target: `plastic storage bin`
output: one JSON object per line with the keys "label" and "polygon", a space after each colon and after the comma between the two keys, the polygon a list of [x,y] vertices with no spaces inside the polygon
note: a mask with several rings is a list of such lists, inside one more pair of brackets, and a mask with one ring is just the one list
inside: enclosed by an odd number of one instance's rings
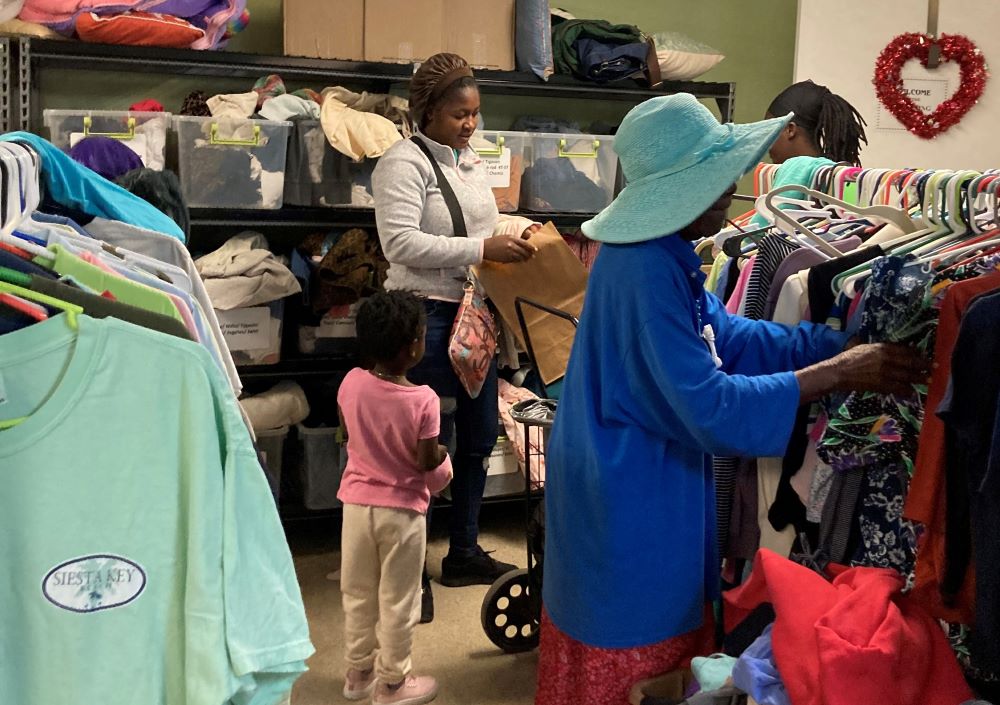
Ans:
{"label": "plastic storage bin", "polygon": [[284,201],[287,205],[330,207],[374,208],[374,199],[372,193],[372,174],[378,159],[367,159],[357,163],[331,147],[319,121],[303,120],[294,122],[286,167]]}
{"label": "plastic storage bin", "polygon": [[146,167],[157,170],[164,170],[167,135],[171,119],[171,113],[155,112],[106,111],[88,110],[59,110],[49,109],[43,111],[43,120],[51,142],[66,152],[86,137],[95,136],[109,137],[121,141],[139,155]]}
{"label": "plastic storage bin", "polygon": [[529,133],[480,131],[475,133],[471,145],[482,160],[487,174],[488,182],[493,191],[499,212],[505,213],[517,211],[520,203],[522,175],[524,171],[525,146],[530,137]]}
{"label": "plastic storage bin", "polygon": [[182,191],[190,207],[257,209],[280,209],[283,202],[286,154],[292,124],[287,122],[180,116],[173,118],[178,140],[178,166]]}
{"label": "plastic storage bin", "polygon": [[311,428],[298,424],[296,428],[298,439],[298,462],[303,491],[303,497],[306,508],[312,510],[323,510],[341,506],[341,502],[336,497],[346,463],[346,450],[340,442],[340,429],[327,427]]}
{"label": "plastic storage bin", "polygon": [[343,317],[335,317],[328,314],[322,317],[317,326],[300,323],[298,333],[298,349],[302,354],[311,355],[324,355],[355,354],[358,350],[356,325],[357,313],[364,299],[351,306],[348,315]]}
{"label": "plastic storage bin", "polygon": [[530,135],[529,158],[522,179],[521,204],[522,209],[540,212],[596,213],[609,205],[613,199],[618,168],[617,156],[613,149],[614,136],[536,133]]}
{"label": "plastic storage bin", "polygon": [[261,453],[272,483],[272,488],[276,496],[280,493],[282,475],[284,446],[289,430],[288,425],[280,428],[260,431],[256,433],[258,449]]}
{"label": "plastic storage bin", "polygon": [[221,329],[230,352],[236,365],[268,365],[280,362],[284,309],[284,299],[274,301],[267,305],[235,309],[227,311],[216,310]]}

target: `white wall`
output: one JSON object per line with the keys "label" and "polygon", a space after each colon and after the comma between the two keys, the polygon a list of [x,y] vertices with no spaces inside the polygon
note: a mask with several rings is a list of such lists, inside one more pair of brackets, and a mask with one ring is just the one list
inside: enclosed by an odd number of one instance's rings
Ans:
{"label": "white wall", "polygon": [[[978,104],[972,108],[958,125],[930,140],[918,138],[903,128],[899,122],[880,105],[872,83],[875,62],[884,47],[900,33],[926,31],[927,0],[800,0],[796,48],[795,81],[810,79],[825,85],[851,102],[867,120],[869,144],[861,153],[862,164],[869,167],[961,168],[974,169],[1000,168],[1000,135],[996,130],[1000,107],[1000,73],[991,77]],[[939,32],[965,35],[981,49],[989,66],[1000,69],[1000,3],[981,0],[949,0],[940,3]],[[912,60],[903,71],[903,78],[929,82],[912,85],[942,92],[946,87],[948,98],[957,90],[959,74],[956,64],[944,64],[932,72]]]}

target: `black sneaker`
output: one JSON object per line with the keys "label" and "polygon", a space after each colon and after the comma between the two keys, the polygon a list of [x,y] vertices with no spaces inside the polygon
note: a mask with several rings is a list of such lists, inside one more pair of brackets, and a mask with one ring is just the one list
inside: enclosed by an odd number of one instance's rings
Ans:
{"label": "black sneaker", "polygon": [[442,571],[441,584],[448,587],[461,587],[475,585],[490,585],[498,578],[511,571],[516,570],[517,566],[501,562],[492,558],[490,553],[477,546],[475,555],[467,558],[447,556],[442,560]]}
{"label": "black sneaker", "polygon": [[421,605],[421,611],[420,624],[426,624],[431,623],[434,618],[434,607],[433,596],[430,579],[425,571],[422,578]]}

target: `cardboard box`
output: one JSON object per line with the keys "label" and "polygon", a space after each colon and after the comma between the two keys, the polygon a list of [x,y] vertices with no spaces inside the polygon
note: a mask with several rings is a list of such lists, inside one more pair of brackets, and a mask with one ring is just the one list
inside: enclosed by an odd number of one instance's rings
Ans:
{"label": "cardboard box", "polygon": [[365,60],[364,42],[365,0],[284,0],[284,54],[290,56],[357,61]]}
{"label": "cardboard box", "polygon": [[436,53],[443,51],[444,0],[365,0],[365,57],[368,62],[410,63],[423,60]]}
{"label": "cardboard box", "polygon": [[514,14],[515,0],[365,0],[365,57],[367,61],[405,63],[420,62],[437,53],[447,51],[461,55],[475,67],[503,70],[514,70]]}
{"label": "cardboard box", "polygon": [[515,0],[445,0],[445,50],[463,56],[473,67],[509,71],[515,69]]}

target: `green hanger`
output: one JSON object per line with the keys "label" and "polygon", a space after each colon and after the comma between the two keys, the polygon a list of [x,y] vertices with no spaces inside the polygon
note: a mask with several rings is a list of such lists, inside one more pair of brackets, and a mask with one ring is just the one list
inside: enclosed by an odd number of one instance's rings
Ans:
{"label": "green hanger", "polygon": [[[0,292],[8,293],[22,298],[62,310],[66,313],[66,320],[72,330],[78,330],[79,326],[77,316],[84,313],[82,307],[42,294],[33,291],[27,288],[11,283],[9,279],[23,279],[25,275],[6,268],[0,268]],[[10,429],[25,421],[28,417],[0,420],[0,431]],[[30,277],[27,278],[30,283]]]}
{"label": "green hanger", "polygon": [[8,268],[0,267],[0,280],[9,284],[15,285],[27,288],[30,287],[31,280],[30,276],[21,272]]}

